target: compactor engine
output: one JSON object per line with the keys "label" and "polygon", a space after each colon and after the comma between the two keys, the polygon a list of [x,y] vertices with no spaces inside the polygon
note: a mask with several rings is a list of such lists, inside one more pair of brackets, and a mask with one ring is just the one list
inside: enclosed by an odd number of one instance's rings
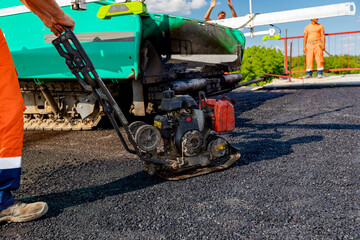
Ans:
{"label": "compactor engine", "polygon": [[154,121],[154,126],[138,121],[129,125],[130,132],[141,150],[146,151],[149,156],[164,160],[171,169],[154,164],[146,164],[146,168],[150,174],[157,174],[165,178],[174,180],[183,178],[194,173],[193,169],[197,169],[196,174],[200,173],[199,169],[203,169],[202,174],[206,171],[210,172],[220,168],[224,164],[228,162],[232,153],[236,152],[225,139],[212,134],[212,130],[219,132],[231,132],[234,128],[234,108],[231,102],[227,100],[204,99],[204,93],[199,93],[201,105],[197,104],[193,98],[189,95],[175,96],[174,90],[163,91],[163,98],[160,105],[160,109],[164,114],[155,116]]}

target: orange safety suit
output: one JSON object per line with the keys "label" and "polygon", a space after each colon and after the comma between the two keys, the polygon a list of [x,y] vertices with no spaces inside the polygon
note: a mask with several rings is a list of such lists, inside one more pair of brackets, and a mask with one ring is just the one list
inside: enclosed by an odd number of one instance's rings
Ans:
{"label": "orange safety suit", "polygon": [[317,71],[323,71],[324,67],[324,59],[323,52],[322,48],[324,47],[324,40],[326,39],[322,39],[322,36],[324,36],[324,29],[323,25],[316,23],[317,24],[310,23],[310,24],[306,26],[304,30],[304,34],[307,35],[306,56],[306,61],[307,65],[306,70],[308,72],[312,72],[313,64],[315,58],[317,66]]}
{"label": "orange safety suit", "polygon": [[15,66],[3,33],[0,28],[0,211],[13,203],[14,199],[9,191],[18,189],[20,185],[21,163],[22,158],[23,136],[24,132],[23,127],[23,111],[25,108],[24,102],[21,94]]}

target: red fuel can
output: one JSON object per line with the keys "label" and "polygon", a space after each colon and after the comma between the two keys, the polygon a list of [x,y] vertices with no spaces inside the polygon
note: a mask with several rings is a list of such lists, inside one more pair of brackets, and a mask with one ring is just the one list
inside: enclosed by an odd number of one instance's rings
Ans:
{"label": "red fuel can", "polygon": [[219,133],[226,132],[231,132],[234,130],[235,126],[235,117],[234,108],[233,104],[229,101],[224,99],[219,100],[211,99],[206,99],[206,100],[208,107],[213,109],[212,119],[213,121],[213,129],[214,131]]}

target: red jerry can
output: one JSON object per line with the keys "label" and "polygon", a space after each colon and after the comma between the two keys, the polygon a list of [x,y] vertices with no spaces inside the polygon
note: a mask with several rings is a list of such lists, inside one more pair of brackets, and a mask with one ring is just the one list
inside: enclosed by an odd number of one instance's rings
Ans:
{"label": "red jerry can", "polygon": [[209,108],[213,109],[212,119],[213,125],[213,129],[214,131],[219,133],[226,132],[232,132],[235,128],[235,115],[234,108],[233,104],[229,101],[224,99],[218,100],[218,101],[214,99],[206,99],[207,104]]}

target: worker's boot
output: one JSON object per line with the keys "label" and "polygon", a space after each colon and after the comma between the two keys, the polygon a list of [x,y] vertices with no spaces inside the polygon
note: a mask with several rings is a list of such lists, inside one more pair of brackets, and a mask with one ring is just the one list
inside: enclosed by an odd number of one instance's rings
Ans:
{"label": "worker's boot", "polygon": [[8,221],[9,222],[25,222],[37,219],[41,217],[47,213],[48,209],[48,205],[44,202],[38,202],[26,204],[21,202],[15,202],[7,208],[0,211],[0,222]]}
{"label": "worker's boot", "polygon": [[323,74],[323,70],[318,70],[317,73],[317,78],[323,78],[324,77]]}
{"label": "worker's boot", "polygon": [[306,75],[302,77],[304,78],[303,79],[311,78],[312,76],[312,71],[306,71]]}

